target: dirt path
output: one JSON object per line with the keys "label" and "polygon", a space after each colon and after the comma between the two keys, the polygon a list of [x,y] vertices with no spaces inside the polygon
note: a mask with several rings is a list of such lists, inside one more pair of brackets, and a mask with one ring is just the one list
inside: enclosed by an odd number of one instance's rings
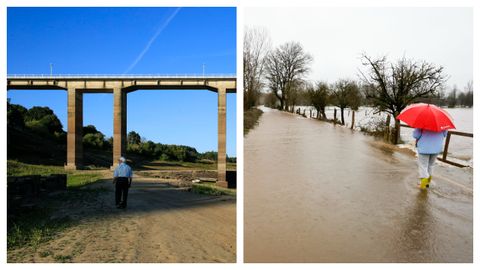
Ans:
{"label": "dirt path", "polygon": [[236,223],[235,198],[224,196],[212,196],[195,194],[166,184],[157,178],[141,178],[137,177],[129,193],[127,210],[122,210],[114,208],[114,199],[113,186],[109,180],[100,181],[95,187],[104,187],[108,190],[101,193],[93,199],[60,207],[53,215],[60,216],[66,215],[79,221],[76,225],[68,228],[53,240],[39,246],[35,252],[28,247],[8,252],[8,261],[37,262],[200,262],[236,262]]}

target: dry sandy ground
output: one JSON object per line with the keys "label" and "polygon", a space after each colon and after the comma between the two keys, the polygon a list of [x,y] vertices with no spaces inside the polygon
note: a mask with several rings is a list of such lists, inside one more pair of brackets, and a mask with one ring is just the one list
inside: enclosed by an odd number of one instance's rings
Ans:
{"label": "dry sandy ground", "polygon": [[8,252],[8,262],[170,262],[236,262],[236,221],[235,198],[227,196],[212,196],[196,194],[166,184],[157,178],[136,178],[129,193],[127,210],[115,209],[113,186],[108,179],[94,185],[106,187],[108,191],[101,193],[93,199],[59,207],[54,213],[56,217],[67,215],[72,218],[78,220],[77,224],[65,230],[52,240],[39,246],[35,251],[30,248],[22,248]]}

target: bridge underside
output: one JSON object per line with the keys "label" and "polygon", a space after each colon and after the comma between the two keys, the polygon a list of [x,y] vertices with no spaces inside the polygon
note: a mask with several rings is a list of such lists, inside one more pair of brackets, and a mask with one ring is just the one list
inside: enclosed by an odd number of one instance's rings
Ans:
{"label": "bridge underside", "polygon": [[66,170],[72,170],[81,169],[83,165],[82,131],[83,127],[83,93],[112,93],[114,98],[113,121],[113,161],[112,168],[116,166],[120,157],[126,155],[127,135],[127,94],[140,89],[151,90],[160,90],[164,89],[173,90],[210,90],[218,93],[218,159],[217,163],[218,175],[217,185],[227,187],[226,176],[226,93],[236,93],[236,78],[184,78],[180,79],[158,78],[130,78],[126,79],[120,78],[95,78],[91,79],[67,78],[63,79],[55,78],[7,78],[7,89],[50,89],[66,90],[68,94],[68,102],[67,109],[68,113],[67,148],[67,159]]}

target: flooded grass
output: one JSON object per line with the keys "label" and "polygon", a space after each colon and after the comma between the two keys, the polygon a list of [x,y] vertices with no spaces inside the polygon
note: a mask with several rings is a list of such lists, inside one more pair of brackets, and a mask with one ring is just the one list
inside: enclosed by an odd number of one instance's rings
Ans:
{"label": "flooded grass", "polygon": [[249,131],[257,125],[258,121],[258,120],[263,113],[263,111],[259,109],[255,108],[252,108],[244,112],[244,135],[248,134]]}

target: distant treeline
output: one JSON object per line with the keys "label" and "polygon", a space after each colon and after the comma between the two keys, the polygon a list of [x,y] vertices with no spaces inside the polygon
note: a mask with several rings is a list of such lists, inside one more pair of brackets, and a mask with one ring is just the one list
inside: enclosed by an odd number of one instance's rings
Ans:
{"label": "distant treeline", "polygon": [[298,41],[289,41],[272,48],[270,38],[265,28],[251,28],[247,27],[244,32],[243,56],[244,60],[243,72],[244,88],[244,111],[261,104],[287,111],[293,112],[295,106],[303,105],[312,106],[318,111],[317,118],[325,119],[325,106],[332,105],[338,107],[340,112],[341,125],[345,124],[344,117],[344,109],[349,108],[355,111],[360,106],[372,106],[379,112],[387,112],[395,122],[394,134],[392,142],[397,144],[400,132],[400,120],[395,118],[409,105],[418,102],[426,102],[449,107],[463,106],[468,107],[473,107],[473,82],[469,82],[465,87],[464,91],[460,91],[456,86],[449,88],[446,84],[448,76],[442,66],[422,60],[404,57],[394,60],[389,60],[386,56],[372,57],[363,53],[359,59],[358,79],[342,78],[333,83],[329,83],[320,80],[314,81],[307,79],[307,75],[311,70],[314,59]]}
{"label": "distant treeline", "polygon": [[[290,95],[295,102],[285,110],[292,110],[294,106],[316,106],[325,104],[325,106],[337,106],[341,109],[343,96],[338,96],[343,92],[352,92],[344,96],[348,100],[342,103],[352,103],[353,110],[360,106],[375,106],[366,96],[365,92],[368,91],[368,86],[364,85],[359,81],[349,80],[354,89],[344,90],[345,80],[340,80],[335,83],[329,84],[323,82],[319,82],[311,84],[306,83],[302,88],[298,88],[294,95]],[[461,107],[469,108],[473,107],[473,91],[471,85],[470,81],[463,91],[455,86],[448,89],[438,89],[437,93],[433,93],[427,96],[415,99],[415,102],[424,102],[450,108]],[[273,93],[269,92],[264,93],[260,92],[257,97],[255,105],[263,104],[273,108],[280,108],[280,103]]]}
{"label": "distant treeline", "polygon": [[[7,105],[7,129],[9,133],[15,130],[29,132],[37,138],[31,138],[37,140],[40,145],[42,142],[42,138],[47,138],[52,139],[63,145],[66,145],[67,134],[63,129],[61,122],[51,109],[47,107],[40,107],[36,106],[29,109],[17,104],[11,104],[8,100]],[[217,152],[211,151],[200,153],[193,147],[181,145],[170,145],[158,143],[142,138],[137,132],[131,131],[127,136],[127,154],[134,153],[148,158],[169,161],[183,161],[187,162],[208,161],[213,162],[217,160]],[[113,141],[113,137],[107,137],[93,125],[83,126],[83,144],[85,148],[109,151],[112,151]],[[227,162],[236,162],[236,157],[227,157]]]}
{"label": "distant treeline", "polygon": [[[173,145],[157,143],[143,138],[136,131],[130,131],[127,136],[127,153],[136,153],[150,158],[171,161],[177,161],[196,162],[202,160],[217,161],[217,151],[209,151],[202,153],[197,152],[195,148],[189,146],[179,145]],[[236,157],[227,157],[227,162],[236,162]]]}

